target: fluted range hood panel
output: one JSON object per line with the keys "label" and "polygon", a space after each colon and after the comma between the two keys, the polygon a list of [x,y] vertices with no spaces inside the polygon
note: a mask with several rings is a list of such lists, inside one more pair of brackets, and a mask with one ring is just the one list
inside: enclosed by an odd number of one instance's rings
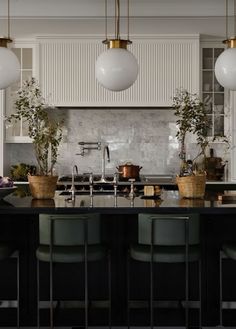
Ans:
{"label": "fluted range hood panel", "polygon": [[139,64],[139,74],[135,83],[127,90],[120,92],[112,92],[105,89],[98,83],[95,77],[95,64],[97,56],[104,51],[104,47],[101,43],[101,38],[92,36],[68,36],[64,38],[52,36],[44,37],[46,36],[38,37],[39,46],[40,70],[39,75],[40,79],[40,83],[43,93],[46,98],[50,95],[50,101],[54,106],[65,107],[77,107],[81,108],[88,107],[170,107],[172,104],[172,98],[176,92],[176,88],[182,87],[192,92],[199,92],[199,48],[200,46],[199,35],[196,34],[192,35],[172,35],[132,36],[133,43],[130,49],[137,59]]}

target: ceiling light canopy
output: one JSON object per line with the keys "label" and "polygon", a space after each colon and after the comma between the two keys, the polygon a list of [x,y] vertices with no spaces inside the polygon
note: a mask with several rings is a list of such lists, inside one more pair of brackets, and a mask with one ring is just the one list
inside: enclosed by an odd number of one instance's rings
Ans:
{"label": "ceiling light canopy", "polygon": [[8,0],[8,37],[1,37],[0,40],[0,89],[4,89],[6,88],[13,83],[19,80],[20,76],[20,64],[16,56],[11,50],[7,48],[7,44],[13,41],[10,37],[10,18],[9,14],[10,0]]}
{"label": "ceiling light canopy", "polygon": [[105,0],[106,31],[106,39],[102,42],[108,46],[108,50],[104,52],[99,56],[97,60],[95,69],[96,73],[96,77],[100,84],[107,89],[114,91],[121,91],[129,88],[134,83],[137,78],[138,73],[139,69],[138,65],[137,60],[133,54],[127,50],[127,45],[130,45],[132,43],[129,39],[129,0],[127,0],[127,7],[128,31],[126,40],[120,38],[120,0],[115,0],[115,36],[112,40],[107,38],[107,0]]}
{"label": "ceiling light canopy", "polygon": [[[215,65],[215,74],[216,78],[221,85],[225,88],[232,90],[236,90],[236,36],[232,37],[233,38],[228,38],[228,0],[226,0],[226,38],[227,39],[222,42],[227,45],[228,49],[225,50],[217,59]],[[236,10],[236,1],[234,1],[234,11]],[[236,32],[236,22],[234,22],[234,27]],[[234,14],[234,18],[236,17],[235,12]]]}

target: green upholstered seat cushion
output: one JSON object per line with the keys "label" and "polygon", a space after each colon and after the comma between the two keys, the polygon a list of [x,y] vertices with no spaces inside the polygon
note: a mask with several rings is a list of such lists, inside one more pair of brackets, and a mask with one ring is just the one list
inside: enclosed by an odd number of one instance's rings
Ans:
{"label": "green upholstered seat cushion", "polygon": [[236,244],[234,243],[225,243],[227,244],[223,244],[222,249],[227,257],[232,258],[230,259],[236,260]]}
{"label": "green upholstered seat cushion", "polygon": [[[71,263],[84,262],[85,258],[84,246],[54,246],[53,249],[53,262],[67,263]],[[106,255],[107,251],[106,250],[103,246],[99,245],[90,245],[89,244],[87,253],[88,257],[88,261],[97,261],[103,259]],[[49,262],[50,260],[50,247],[47,245],[40,245],[36,251],[36,256],[40,261]]]}
{"label": "green upholstered seat cushion", "polygon": [[9,257],[13,254],[16,249],[14,245],[6,242],[0,242],[0,260],[3,260]]}
{"label": "green upholstered seat cushion", "polygon": [[[185,246],[154,246],[153,251],[153,262],[174,263],[178,263],[185,262]],[[137,245],[132,245],[130,249],[130,257],[137,261],[150,262],[151,260],[150,245],[143,245],[139,244]],[[200,259],[200,249],[199,245],[193,245],[189,247],[189,252],[188,258],[190,262],[196,261]]]}

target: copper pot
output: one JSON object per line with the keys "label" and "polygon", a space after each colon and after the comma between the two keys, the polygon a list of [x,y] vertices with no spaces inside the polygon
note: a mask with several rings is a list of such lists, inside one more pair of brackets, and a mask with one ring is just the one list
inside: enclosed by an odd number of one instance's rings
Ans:
{"label": "copper pot", "polygon": [[127,179],[127,180],[131,178],[135,179],[139,179],[139,171],[143,168],[137,165],[134,165],[130,163],[126,163],[125,165],[119,165],[119,167],[117,167],[119,174],[120,179]]}

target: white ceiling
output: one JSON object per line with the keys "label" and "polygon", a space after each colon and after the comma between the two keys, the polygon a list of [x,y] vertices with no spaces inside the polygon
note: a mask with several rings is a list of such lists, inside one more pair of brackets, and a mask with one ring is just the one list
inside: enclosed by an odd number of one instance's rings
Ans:
{"label": "white ceiling", "polygon": [[[104,0],[10,0],[11,7],[10,14],[12,18],[40,18],[49,17],[53,18],[98,17],[104,17]],[[130,0],[130,16],[139,17],[164,17],[177,16],[181,17],[188,16],[205,16],[225,16],[225,0]],[[0,18],[6,16],[7,10],[7,0],[0,0]],[[113,15],[114,0],[108,0],[108,5],[109,15]],[[126,5],[126,0],[120,0],[121,8],[121,15],[125,15]],[[229,13],[233,13],[233,6],[234,0],[229,0]]]}

